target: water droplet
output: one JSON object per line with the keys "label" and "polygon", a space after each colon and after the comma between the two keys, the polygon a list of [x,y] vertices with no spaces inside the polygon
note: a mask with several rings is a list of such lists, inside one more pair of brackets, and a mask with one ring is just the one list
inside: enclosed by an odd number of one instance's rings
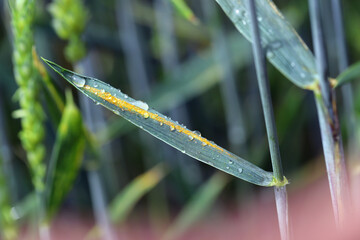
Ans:
{"label": "water droplet", "polygon": [[96,83],[94,83],[94,87],[97,88],[98,86],[98,84]]}
{"label": "water droplet", "polygon": [[128,97],[128,95],[124,94],[124,98],[127,99]]}
{"label": "water droplet", "polygon": [[241,174],[243,171],[243,169],[242,168],[238,168],[238,172]]}
{"label": "water droplet", "polygon": [[260,23],[262,21],[262,17],[259,16],[257,19]]}
{"label": "water droplet", "polygon": [[96,101],[96,105],[99,105],[101,103],[97,102]]}
{"label": "water droplet", "polygon": [[305,78],[306,74],[305,76],[305,73],[301,72],[303,73],[300,73],[301,78]]}
{"label": "water droplet", "polygon": [[229,166],[226,166],[226,169],[229,169]]}
{"label": "water droplet", "polygon": [[275,41],[270,44],[270,48],[274,50],[278,49],[282,47],[282,43],[279,41]]}
{"label": "water droplet", "polygon": [[101,93],[105,93],[105,89],[103,89],[102,88]]}
{"label": "water droplet", "polygon": [[236,14],[240,14],[240,10],[238,9],[236,9],[235,12]]}
{"label": "water droplet", "polygon": [[233,163],[233,161],[231,160],[229,160],[229,164],[232,165]]}
{"label": "water droplet", "polygon": [[194,132],[193,130],[193,133],[199,136],[201,136],[201,133],[199,131],[195,130]]}
{"label": "water droplet", "polygon": [[149,108],[148,104],[144,103],[146,102],[139,101],[136,101],[132,102],[132,104],[142,109],[147,111]]}
{"label": "water droplet", "polygon": [[113,103],[116,103],[117,101],[115,97],[113,100]]}
{"label": "water droplet", "polygon": [[273,58],[275,56],[273,52],[271,51],[273,50],[268,50],[266,54],[267,57],[269,58]]}
{"label": "water droplet", "polygon": [[175,129],[175,128],[172,124],[170,127],[170,131],[174,131]]}
{"label": "water droplet", "polygon": [[188,136],[189,140],[191,141],[195,138],[193,136],[189,135]]}
{"label": "water droplet", "polygon": [[143,116],[145,119],[149,118],[150,114],[149,116],[149,113],[145,112]]}
{"label": "water droplet", "polygon": [[98,92],[95,92],[95,95],[98,95]]}
{"label": "water droplet", "polygon": [[295,67],[295,63],[293,62],[291,62],[291,67],[295,68],[293,67]]}
{"label": "water droplet", "polygon": [[164,123],[160,122],[160,126],[163,126],[163,124]]}
{"label": "water droplet", "polygon": [[78,87],[84,87],[84,86],[86,82],[84,78],[79,77],[75,75],[73,75],[72,78],[72,82]]}
{"label": "water droplet", "polygon": [[202,142],[201,145],[203,146],[207,146],[207,143],[206,142]]}
{"label": "water droplet", "polygon": [[86,85],[84,88],[87,90],[91,89],[90,88],[90,86]]}

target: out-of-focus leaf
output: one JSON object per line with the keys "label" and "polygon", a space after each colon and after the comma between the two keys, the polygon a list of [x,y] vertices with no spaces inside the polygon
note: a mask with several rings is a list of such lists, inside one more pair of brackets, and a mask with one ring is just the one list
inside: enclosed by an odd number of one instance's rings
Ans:
{"label": "out-of-focus leaf", "polygon": [[[318,80],[316,76],[317,74],[314,56],[313,55],[303,41],[298,35],[294,29],[286,20],[271,0],[256,0],[257,22],[259,26],[261,38],[261,42],[269,61],[291,81],[296,85],[305,89],[314,89]],[[228,16],[239,31],[251,42],[250,15],[248,12],[246,1],[230,0],[216,0]]]}
{"label": "out-of-focus leaf", "polygon": [[80,168],[85,148],[85,140],[84,129],[81,114],[73,102],[70,91],[68,92],[66,105],[63,114],[58,130],[55,144],[50,162],[46,185],[47,192],[46,199],[47,214],[49,221],[55,213],[66,195],[71,188]]}
{"label": "out-of-focus leaf", "polygon": [[239,178],[254,184],[262,186],[271,186],[275,184],[283,184],[274,182],[272,173],[268,172],[241,158],[231,153],[203,137],[197,131],[191,131],[184,126],[178,123],[149,107],[146,103],[132,99],[120,91],[97,79],[80,75],[65,69],[58,65],[50,61],[43,59],[47,64],[83,93],[96,102],[111,110],[116,114],[121,116],[135,125],[182,152],[194,158]]}
{"label": "out-of-focus leaf", "polygon": [[35,213],[36,210],[39,209],[38,202],[39,204],[37,196],[35,192],[31,192],[33,193],[30,193],[25,197],[18,203],[17,203],[15,207],[13,207],[12,212],[14,216],[15,219],[20,221],[27,220],[29,220],[27,218]]}
{"label": "out-of-focus leaf", "polygon": [[[164,83],[153,89],[151,97],[146,101],[152,106],[160,111],[165,111],[171,109],[192,98],[199,95],[219,83],[224,74],[221,66],[218,61],[215,60],[212,51],[210,50],[196,56],[179,66],[177,73],[170,77],[170,79],[165,79]],[[230,60],[235,70],[247,64],[249,60],[250,49],[247,42],[236,33],[228,36],[227,41],[227,45],[231,54],[230,56]],[[99,142],[103,143],[108,141],[119,135],[126,133],[132,129],[127,122],[115,120],[117,121],[110,122],[107,127],[96,134],[99,138]]]}
{"label": "out-of-focus leaf", "polygon": [[[125,221],[127,217],[134,207],[137,202],[146,194],[150,191],[167,175],[167,171],[166,167],[162,162],[146,172],[142,174],[137,177],[130,183],[126,186],[124,190],[117,195],[108,207],[108,215],[112,223],[121,223]],[[98,226],[96,226],[88,233],[85,239],[89,240],[92,239],[98,239],[101,234],[101,228]]]}
{"label": "out-of-focus leaf", "polygon": [[216,198],[219,194],[225,187],[229,180],[228,176],[227,176],[220,172],[213,175],[201,188],[193,197],[187,205],[183,209],[178,217],[165,234],[164,240],[176,239],[190,227],[200,219],[209,209],[212,205]]}
{"label": "out-of-focus leaf", "polygon": [[191,9],[184,0],[171,0],[172,3],[179,14],[186,19],[194,24],[198,24],[199,22],[195,15]]}
{"label": "out-of-focus leaf", "polygon": [[336,79],[335,88],[347,83],[356,79],[359,79],[360,77],[360,62],[358,62],[350,66],[339,75]]}
{"label": "out-of-focus leaf", "polygon": [[[180,17],[175,17],[174,22],[175,34],[180,38],[186,39],[197,42],[202,43],[209,43],[209,34],[205,26],[199,24],[197,25],[193,24],[186,20]],[[145,24],[151,27],[156,26],[156,22],[154,13],[153,8],[142,2],[144,1],[133,1],[134,7],[134,15],[137,22]]]}
{"label": "out-of-focus leaf", "polygon": [[110,219],[113,223],[123,222],[126,218],[135,205],[140,199],[142,197],[157,185],[167,174],[167,170],[164,164],[160,163],[146,172],[136,178],[130,183],[126,187],[122,192],[117,195],[108,208],[108,212]]}

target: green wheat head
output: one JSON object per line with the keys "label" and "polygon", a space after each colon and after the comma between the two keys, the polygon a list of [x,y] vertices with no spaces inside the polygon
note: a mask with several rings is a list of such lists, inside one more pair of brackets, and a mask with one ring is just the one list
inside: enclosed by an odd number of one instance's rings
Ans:
{"label": "green wheat head", "polygon": [[49,10],[53,18],[52,24],[58,36],[63,39],[69,41],[69,42],[65,49],[65,55],[68,61],[73,63],[79,60],[84,57],[86,53],[86,49],[84,44],[81,40],[81,34],[85,28],[86,22],[88,18],[88,13],[85,9],[85,7],[82,0],[56,0],[49,6]]}
{"label": "green wheat head", "polygon": [[44,187],[43,181],[45,174],[45,166],[42,162],[45,154],[45,149],[42,142],[44,135],[44,129],[43,125],[44,113],[41,105],[38,99],[39,91],[39,83],[37,79],[33,64],[32,55],[32,48],[34,43],[33,36],[32,26],[34,15],[35,0],[18,0],[14,1],[9,1],[12,15],[12,26],[14,38],[14,45],[13,60],[15,79],[19,87],[16,94],[19,101],[21,110],[18,112],[21,118],[22,130],[19,135],[23,146],[26,151],[28,160],[32,175],[32,180],[36,190],[42,191]]}

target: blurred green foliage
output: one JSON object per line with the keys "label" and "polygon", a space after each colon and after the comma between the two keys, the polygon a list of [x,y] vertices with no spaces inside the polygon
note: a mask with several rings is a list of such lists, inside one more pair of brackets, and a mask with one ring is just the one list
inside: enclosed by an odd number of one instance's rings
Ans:
{"label": "blurred green foliage", "polygon": [[[186,1],[199,21],[196,26],[177,14],[173,14],[175,36],[177,43],[175,47],[179,63],[173,72],[165,72],[159,58],[158,32],[155,19],[154,1],[137,0],[132,1],[135,19],[151,88],[149,99],[144,99],[158,111],[167,111],[181,105],[186,107],[191,128],[199,130],[203,136],[213,140],[224,148],[229,149],[225,112],[219,84],[223,79],[223,71],[212,56],[210,33],[203,17],[203,10],[197,1]],[[21,127],[19,119],[13,118],[13,114],[20,106],[14,99],[22,99],[23,105],[29,106],[28,115],[32,118],[39,116],[41,111],[45,112],[44,122],[45,132],[37,127],[29,127],[39,135],[44,135],[44,154],[45,164],[49,164],[55,146],[59,144],[59,130],[65,121],[76,121],[81,130],[80,116],[71,119],[61,108],[67,83],[52,73],[42,84],[38,80],[36,89],[24,84],[24,89],[33,89],[31,96],[40,100],[36,103],[31,102],[22,91],[16,92],[15,78],[12,69],[12,48],[20,45],[11,29],[12,24],[21,24],[25,17],[21,17],[19,22],[11,23],[9,1],[0,1],[1,20],[0,25],[0,91],[3,125],[0,132],[9,142],[13,176],[6,175],[6,183],[15,178],[15,185],[6,184],[0,178],[0,190],[1,220],[9,219],[10,224],[16,217],[31,221],[27,216],[34,207],[35,198],[27,197],[32,191],[27,155],[18,137]],[[33,1],[35,8],[33,27],[20,40],[32,40],[26,35],[34,33],[36,50],[39,55],[70,68],[72,63],[84,57],[89,58],[89,52],[96,53],[95,74],[101,74],[102,79],[126,93],[130,93],[130,85],[121,42],[122,31],[116,25],[115,0],[98,1],[92,0],[82,2],[88,10],[66,8],[66,1],[42,1]],[[106,184],[104,193],[108,204],[137,177],[148,170],[144,158],[153,158],[153,162],[165,162],[171,169],[164,180],[166,200],[174,212],[182,209],[196,193],[217,170],[202,164],[198,166],[201,172],[191,171],[182,174],[175,153],[158,158],[148,154],[135,131],[122,119],[109,112],[104,112],[104,126],[94,133],[86,136],[96,148],[107,147],[112,159],[100,159],[99,164],[85,167],[98,170],[100,177],[115,188],[115,194]],[[292,183],[288,188],[293,189],[324,172],[322,168],[315,167],[321,153],[320,135],[313,101],[307,92],[295,88],[275,69],[269,64],[268,70],[285,173]],[[249,51],[250,48],[219,7],[218,12],[233,64],[232,69],[236,78],[236,91],[239,95],[244,116],[244,127],[247,131],[244,145],[238,154],[267,170],[271,169],[268,151],[265,142],[264,124]],[[57,164],[64,164],[59,178],[72,178],[61,191],[61,199],[56,204],[60,214],[66,212],[92,212],[88,181],[84,174],[85,166],[80,166],[80,154],[72,161],[62,155],[72,154],[71,139],[66,139],[67,143],[60,148],[66,150],[58,152]],[[359,61],[360,52],[359,33],[358,29],[360,1],[343,1],[346,33],[350,64]],[[310,32],[306,1],[274,1],[311,49]],[[235,181],[229,176],[229,182],[219,181],[229,187],[214,184],[202,197],[215,194],[205,200],[213,201],[220,192],[222,197],[217,200],[222,206],[238,197],[236,191],[240,188],[242,201],[256,194],[259,189],[246,183]],[[358,81],[352,81],[358,120],[360,116],[360,85]],[[27,56],[18,60],[24,61],[32,68],[32,41],[25,44]],[[145,213],[146,201],[137,199],[138,203],[130,217]],[[62,135],[63,138],[74,138],[81,151],[84,140],[77,131],[78,136]],[[338,108],[341,124],[348,117],[344,115],[340,91]],[[56,15],[72,12],[73,19],[62,22]],[[344,129],[344,141],[348,147],[352,144],[347,141],[348,132],[353,130],[342,124]],[[333,36],[330,29],[326,34],[327,46],[331,49]],[[77,166],[67,176],[67,164]],[[16,214],[10,215],[7,211],[16,205]],[[77,27],[71,29],[67,21],[73,21]],[[112,169],[116,174],[111,176],[104,166]],[[331,69],[338,69],[333,61],[329,61]],[[78,93],[74,93],[75,104],[79,104]],[[93,154],[92,150],[86,145],[86,154]],[[184,158],[184,165],[195,160]],[[357,134],[360,135],[360,124],[357,120]],[[335,71],[331,77],[340,75]],[[75,39],[70,34],[79,34]],[[46,82],[51,80],[51,88]],[[101,108],[93,104],[91,108]],[[168,149],[164,144],[160,149]],[[185,182],[193,183],[189,187]],[[70,194],[64,194],[71,188]]]}

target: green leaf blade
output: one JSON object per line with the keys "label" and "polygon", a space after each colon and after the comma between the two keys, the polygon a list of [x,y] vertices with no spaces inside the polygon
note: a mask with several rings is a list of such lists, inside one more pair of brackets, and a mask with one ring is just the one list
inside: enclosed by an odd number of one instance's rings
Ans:
{"label": "green leaf blade", "polygon": [[336,83],[335,88],[347,83],[348,83],[356,79],[360,78],[360,62],[358,62],[350,66],[344,71],[336,78],[337,82]]}
{"label": "green leaf blade", "polygon": [[191,9],[184,0],[171,0],[172,3],[179,14],[190,22],[196,25],[199,24],[199,21]]}
{"label": "green leaf blade", "polygon": [[85,148],[85,137],[81,114],[74,104],[71,97],[68,97],[66,105],[58,129],[57,136],[52,155],[49,168],[49,171],[46,184],[47,193],[46,194],[47,200],[46,202],[48,219],[49,221],[56,212],[66,195],[72,187],[75,179],[80,168]]}
{"label": "green leaf blade", "polygon": [[152,135],[184,153],[198,160],[239,178],[254,184],[262,186],[272,186],[272,173],[267,172],[251,163],[231,153],[203,137],[195,131],[191,131],[184,126],[149,107],[146,103],[132,99],[122,92],[99,80],[92,78],[80,75],[65,69],[56,64],[44,59],[47,64],[83,93],[96,102],[111,110]]}
{"label": "green leaf blade", "polygon": [[165,165],[161,163],[135,178],[131,183],[129,183],[123,191],[117,195],[110,205],[108,209],[110,220],[114,223],[119,222],[123,222],[126,218],[135,205],[140,199],[142,197],[157,185],[167,174],[167,170]]}
{"label": "green leaf blade", "polygon": [[[269,0],[257,0],[257,13],[262,45],[267,53],[267,57],[270,62],[291,81],[296,85],[302,88],[308,89],[312,89],[317,81],[315,58],[308,48],[290,24],[289,24],[278,10],[273,2]],[[221,7],[231,20],[239,31],[250,41],[252,41],[250,28],[249,15],[247,11],[247,7],[244,1],[232,0],[216,0]]]}

